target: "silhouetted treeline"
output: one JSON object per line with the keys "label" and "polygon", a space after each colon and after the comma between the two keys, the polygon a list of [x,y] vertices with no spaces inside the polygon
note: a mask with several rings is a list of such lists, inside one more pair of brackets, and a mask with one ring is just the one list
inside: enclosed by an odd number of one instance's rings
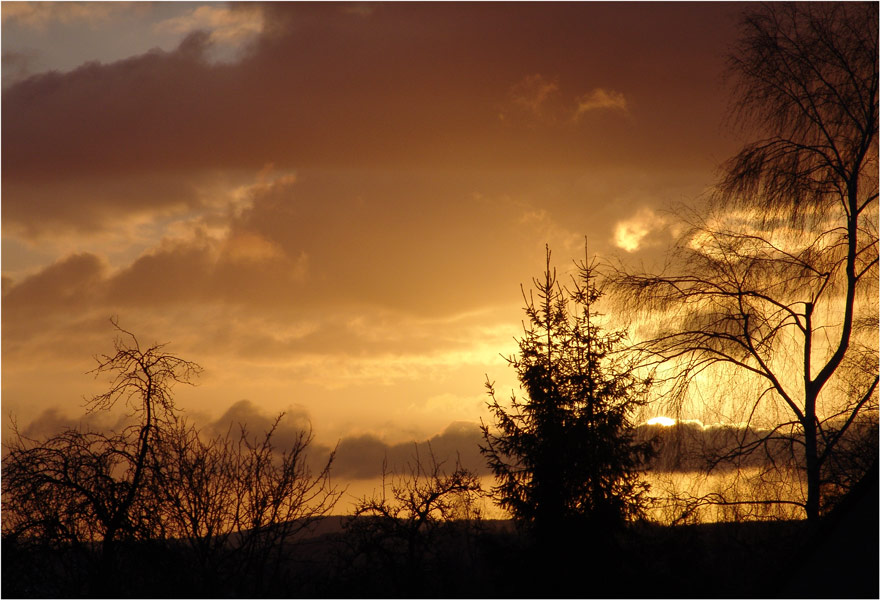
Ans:
{"label": "silhouetted treeline", "polygon": [[[105,592],[108,597],[649,597],[877,597],[877,478],[857,507],[840,517],[850,524],[833,523],[828,530],[812,535],[804,521],[724,523],[671,527],[642,523],[597,544],[584,544],[571,555],[570,569],[563,578],[536,565],[534,552],[506,521],[444,523],[431,533],[430,553],[417,563],[408,562],[403,547],[363,544],[363,533],[351,528],[350,517],[326,517],[316,522],[312,533],[303,532],[291,543],[276,577],[262,582],[255,571],[220,572],[208,583],[192,569],[193,550],[180,542],[129,542],[118,545],[117,569]],[[55,548],[28,547],[3,539],[2,593],[4,597],[75,597],[94,596],[87,583],[88,549],[67,546]],[[823,562],[830,549],[834,565]],[[613,553],[603,554],[612,543]],[[358,517],[365,523],[374,517]]]}

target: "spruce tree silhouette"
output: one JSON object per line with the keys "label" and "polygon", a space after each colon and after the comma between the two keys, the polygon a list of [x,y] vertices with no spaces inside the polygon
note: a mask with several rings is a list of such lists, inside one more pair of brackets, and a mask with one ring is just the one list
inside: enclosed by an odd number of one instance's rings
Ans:
{"label": "spruce tree silhouette", "polygon": [[560,285],[550,261],[551,253],[547,247],[545,274],[534,282],[535,292],[523,293],[528,323],[519,344],[519,355],[506,358],[517,374],[526,398],[512,396],[509,410],[498,401],[492,382],[486,381],[495,428],[482,424],[484,443],[480,448],[499,483],[492,490],[498,505],[510,512],[549,569],[603,543],[599,538],[643,514],[648,486],[640,480],[640,468],[654,451],[650,442],[635,442],[631,411],[643,404],[649,381],[637,379],[621,346],[626,332],[603,332],[593,305],[603,295],[596,284],[595,261],[579,261],[570,288]]}

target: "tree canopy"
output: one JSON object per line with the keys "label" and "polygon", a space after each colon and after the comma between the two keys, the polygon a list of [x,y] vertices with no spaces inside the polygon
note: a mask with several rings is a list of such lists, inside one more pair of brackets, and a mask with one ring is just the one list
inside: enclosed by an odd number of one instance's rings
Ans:
{"label": "tree canopy", "polygon": [[652,449],[648,443],[636,443],[630,418],[633,410],[644,402],[647,381],[637,379],[624,357],[616,353],[625,333],[602,331],[594,304],[602,295],[595,282],[595,265],[585,260],[577,264],[577,273],[569,286],[561,286],[551,265],[549,247],[543,277],[534,280],[535,290],[523,294],[528,322],[519,344],[519,353],[506,359],[516,371],[525,397],[511,396],[510,409],[498,401],[493,385],[487,381],[494,426],[482,425],[485,444],[481,447],[498,482],[493,491],[499,504],[538,538],[552,539],[578,523],[607,526],[641,515],[645,506],[647,486],[639,478],[640,468]]}

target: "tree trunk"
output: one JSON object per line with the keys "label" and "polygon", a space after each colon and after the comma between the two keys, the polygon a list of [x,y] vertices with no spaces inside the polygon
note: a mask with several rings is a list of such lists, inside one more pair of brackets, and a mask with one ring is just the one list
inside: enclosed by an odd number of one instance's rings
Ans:
{"label": "tree trunk", "polygon": [[804,414],[803,419],[807,484],[807,492],[806,513],[808,522],[816,524],[819,514],[819,478],[817,438],[816,403],[819,390],[822,386],[811,379],[812,342],[813,328],[812,323],[813,303],[807,301],[804,314],[805,326],[803,374],[804,382]]}
{"label": "tree trunk", "polygon": [[[806,415],[804,424],[807,489],[806,514],[808,522],[814,525],[818,522],[819,514],[820,479],[820,467],[817,444],[817,431],[814,410],[808,410]],[[815,398],[812,402],[808,401],[808,408],[811,403],[815,407]]]}
{"label": "tree trunk", "polygon": [[101,553],[99,566],[96,573],[93,588],[97,597],[106,598],[111,598],[119,594],[115,585],[116,565],[116,556],[115,531],[107,531],[101,545]]}

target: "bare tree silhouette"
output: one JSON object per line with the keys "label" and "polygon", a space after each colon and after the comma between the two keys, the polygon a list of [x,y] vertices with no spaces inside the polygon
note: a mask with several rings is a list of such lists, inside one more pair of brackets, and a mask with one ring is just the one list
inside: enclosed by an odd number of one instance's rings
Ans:
{"label": "bare tree silhouette", "polygon": [[96,585],[104,585],[114,571],[115,548],[118,538],[143,539],[153,536],[156,513],[148,509],[156,482],[156,456],[165,434],[173,428],[177,418],[172,392],[175,383],[190,384],[201,371],[199,365],[166,352],[160,343],[143,349],[134,335],[120,327],[115,318],[112,323],[118,334],[114,342],[114,354],[95,357],[99,365],[92,371],[96,376],[110,374],[110,390],[88,401],[88,411],[108,410],[121,403],[127,407],[135,423],[119,433],[110,434],[73,429],[65,431],[42,442],[26,439],[17,432],[3,461],[3,534],[48,543],[98,544],[101,550]]}
{"label": "bare tree silhouette", "polygon": [[[387,583],[403,594],[417,594],[426,588],[424,578],[430,565],[437,569],[443,569],[442,562],[449,562],[449,556],[443,556],[444,548],[448,554],[473,551],[473,537],[481,518],[480,499],[483,495],[479,477],[456,461],[450,472],[443,461],[438,461],[429,445],[428,456],[423,458],[416,445],[413,458],[402,473],[388,475],[387,465],[383,465],[382,492],[359,499],[346,526],[348,544],[347,561],[360,563],[360,571],[379,572],[390,578]],[[447,577],[448,573],[436,572],[438,581]],[[473,561],[473,557],[456,556],[456,561],[467,558]]]}
{"label": "bare tree silhouette", "polygon": [[162,446],[159,467],[161,512],[165,534],[185,542],[189,548],[204,589],[222,592],[221,586],[240,587],[245,595],[262,594],[287,565],[291,547],[298,534],[332,511],[342,492],[330,483],[330,471],[335,453],[331,454],[315,473],[310,468],[307,452],[313,438],[310,429],[299,430],[288,448],[276,448],[273,443],[275,432],[283,417],[282,412],[268,431],[252,436],[244,423],[239,425],[238,435],[229,430],[225,435],[207,438],[197,429],[182,422]]}
{"label": "bare tree silhouette", "polygon": [[[650,313],[659,327],[639,347],[650,365],[674,366],[670,396],[683,402],[687,388],[705,374],[719,384],[729,373],[734,386],[715,391],[729,403],[725,419],[750,425],[764,414],[768,432],[757,439],[741,439],[735,447],[714,460],[734,460],[782,441],[791,445],[791,460],[784,466],[770,461],[770,470],[790,469],[803,474],[806,490],[798,501],[809,520],[816,520],[845,478],[831,475],[858,432],[877,419],[877,226],[878,37],[876,3],[789,3],[762,5],[744,15],[742,40],[729,62],[735,89],[733,118],[761,137],[727,162],[709,212],[688,217],[690,227],[675,248],[669,270],[659,275],[618,272],[618,291]],[[734,398],[751,381],[759,382],[760,390],[750,398]],[[789,481],[797,492],[800,480]]]}
{"label": "bare tree silhouette", "polygon": [[115,354],[97,357],[96,375],[111,374],[110,388],[88,402],[88,411],[107,410],[121,403],[128,407],[132,424],[117,434],[69,429],[40,442],[16,433],[3,460],[3,538],[24,547],[46,548],[61,556],[71,548],[90,561],[98,550],[84,594],[114,595],[128,589],[118,570],[119,541],[143,544],[163,543],[199,574],[199,589],[223,593],[233,586],[239,586],[247,596],[261,593],[287,565],[293,538],[320,517],[329,513],[342,493],[329,483],[334,453],[313,473],[306,453],[313,439],[309,429],[299,431],[288,448],[275,448],[272,440],[283,413],[269,430],[253,437],[242,424],[238,434],[206,438],[180,416],[171,392],[176,383],[190,384],[202,368],[166,351],[160,343],[143,349],[135,336],[112,321],[119,335],[114,342]]}

